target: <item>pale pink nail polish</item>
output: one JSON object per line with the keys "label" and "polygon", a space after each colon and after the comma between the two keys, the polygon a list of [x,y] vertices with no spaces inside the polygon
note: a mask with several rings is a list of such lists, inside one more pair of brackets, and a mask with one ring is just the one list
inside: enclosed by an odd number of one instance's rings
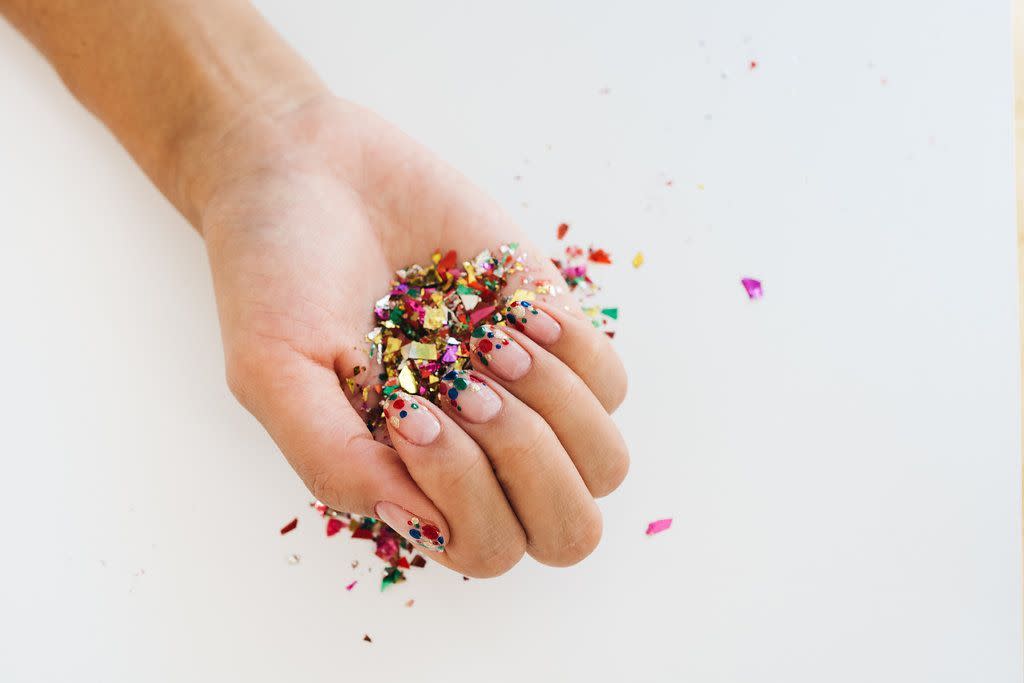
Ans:
{"label": "pale pink nail polish", "polygon": [[534,341],[544,345],[556,342],[560,336],[561,326],[554,318],[530,302],[526,301],[512,301],[505,310],[507,324],[530,337]]}
{"label": "pale pink nail polish", "polygon": [[496,375],[507,380],[513,380],[521,378],[529,370],[532,360],[529,354],[518,344],[510,339],[501,329],[493,325],[485,324],[473,329],[471,341],[471,348],[475,357],[474,362],[487,368]]}
{"label": "pale pink nail polish", "polygon": [[449,541],[448,537],[438,525],[416,516],[396,504],[381,500],[375,507],[375,515],[382,521],[420,547],[437,552],[443,552]]}
{"label": "pale pink nail polish", "polygon": [[439,394],[459,416],[472,423],[481,423],[486,422],[496,416],[501,408],[501,399],[482,379],[463,370],[452,370],[445,374],[441,379]]}
{"label": "pale pink nail polish", "polygon": [[394,429],[404,438],[414,444],[421,445],[428,445],[436,439],[440,432],[441,426],[437,419],[423,404],[422,399],[417,398],[403,392],[396,392],[385,400],[384,412],[390,426]]}

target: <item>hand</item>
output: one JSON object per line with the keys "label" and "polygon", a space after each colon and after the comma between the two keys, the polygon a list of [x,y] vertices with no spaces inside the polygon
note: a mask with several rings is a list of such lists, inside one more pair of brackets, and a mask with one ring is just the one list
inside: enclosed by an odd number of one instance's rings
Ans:
{"label": "hand", "polygon": [[[332,507],[379,518],[407,536],[442,552],[433,556],[438,562],[472,577],[494,576],[510,569],[526,552],[545,564],[563,566],[578,562],[593,550],[601,536],[601,517],[594,500],[618,487],[628,468],[628,452],[609,414],[625,398],[626,373],[606,337],[593,328],[570,295],[541,297],[524,331],[498,329],[509,338],[487,366],[475,369],[458,401],[461,411],[405,396],[398,399],[418,406],[388,405],[393,416],[406,406],[408,418],[388,422],[394,449],[374,440],[344,394],[340,380],[367,361],[366,333],[372,328],[372,304],[386,291],[396,268],[427,262],[434,248],[455,249],[461,260],[506,242],[519,241],[535,271],[561,284],[557,271],[490,199],[421,146],[368,111],[321,94],[279,116],[239,122],[208,155],[192,187],[212,267],[226,356],[228,381],[233,393],[263,424],[315,497]],[[408,522],[415,517],[421,526],[417,533]]]}

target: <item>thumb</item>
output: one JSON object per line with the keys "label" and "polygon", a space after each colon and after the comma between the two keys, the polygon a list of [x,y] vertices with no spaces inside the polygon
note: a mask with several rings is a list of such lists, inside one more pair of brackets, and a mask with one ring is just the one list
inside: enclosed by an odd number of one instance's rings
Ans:
{"label": "thumb", "polygon": [[[451,542],[450,528],[440,511],[413,480],[395,450],[374,440],[364,423],[344,394],[336,371],[297,354],[288,354],[285,358],[235,365],[229,371],[229,383],[235,396],[261,422],[306,486],[317,499],[335,509],[378,518],[418,545],[406,532],[407,519],[415,517],[437,525]],[[450,563],[438,557],[442,564]]]}

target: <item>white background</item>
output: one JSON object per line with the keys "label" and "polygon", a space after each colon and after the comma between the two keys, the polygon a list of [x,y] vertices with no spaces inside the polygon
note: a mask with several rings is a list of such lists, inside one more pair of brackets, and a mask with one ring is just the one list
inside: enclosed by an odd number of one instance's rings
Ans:
{"label": "white background", "polygon": [[[46,65],[8,26],[0,26],[0,289],[3,307],[0,359],[3,468],[0,478],[0,681],[780,681],[1018,682],[1021,678],[1019,414],[1012,165],[1009,3],[935,0],[644,2],[265,2],[257,3],[340,93],[375,108],[432,146],[498,197],[543,244],[555,247],[554,226],[567,220],[573,238],[607,247],[618,261],[603,277],[607,303],[622,307],[618,346],[631,372],[631,397],[617,416],[631,446],[634,466],[624,488],[605,501],[606,539],[586,563],[561,571],[526,562],[501,579],[468,582],[433,565],[381,595],[369,543],[325,536],[304,491],[259,425],[235,404],[225,387],[217,324],[202,244],[100,126],[75,104]],[[748,302],[738,280],[747,274],[764,279],[766,298]],[[646,538],[647,521],[674,516],[670,532]],[[282,538],[277,529],[296,515],[300,528]],[[627,265],[637,249],[648,257],[640,271]]]}

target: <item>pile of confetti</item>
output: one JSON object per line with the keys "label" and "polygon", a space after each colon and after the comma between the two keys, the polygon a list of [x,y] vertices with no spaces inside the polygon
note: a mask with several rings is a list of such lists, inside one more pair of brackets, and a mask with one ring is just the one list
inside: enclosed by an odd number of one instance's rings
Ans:
{"label": "pile of confetti", "polygon": [[414,265],[398,271],[389,293],[375,303],[374,314],[377,325],[367,336],[370,361],[379,371],[375,381],[367,382],[359,376],[366,368],[357,367],[346,381],[349,392],[361,400],[368,428],[379,435],[384,422],[382,407],[375,399],[388,397],[399,389],[435,403],[442,379],[450,372],[472,368],[470,342],[473,332],[483,324],[503,324],[506,304],[518,299],[533,299],[534,291],[518,290],[510,296],[503,294],[511,276],[524,271],[525,255],[518,253],[518,244],[502,245],[495,254],[486,249],[474,259],[458,263],[455,251],[435,252],[429,266]]}

